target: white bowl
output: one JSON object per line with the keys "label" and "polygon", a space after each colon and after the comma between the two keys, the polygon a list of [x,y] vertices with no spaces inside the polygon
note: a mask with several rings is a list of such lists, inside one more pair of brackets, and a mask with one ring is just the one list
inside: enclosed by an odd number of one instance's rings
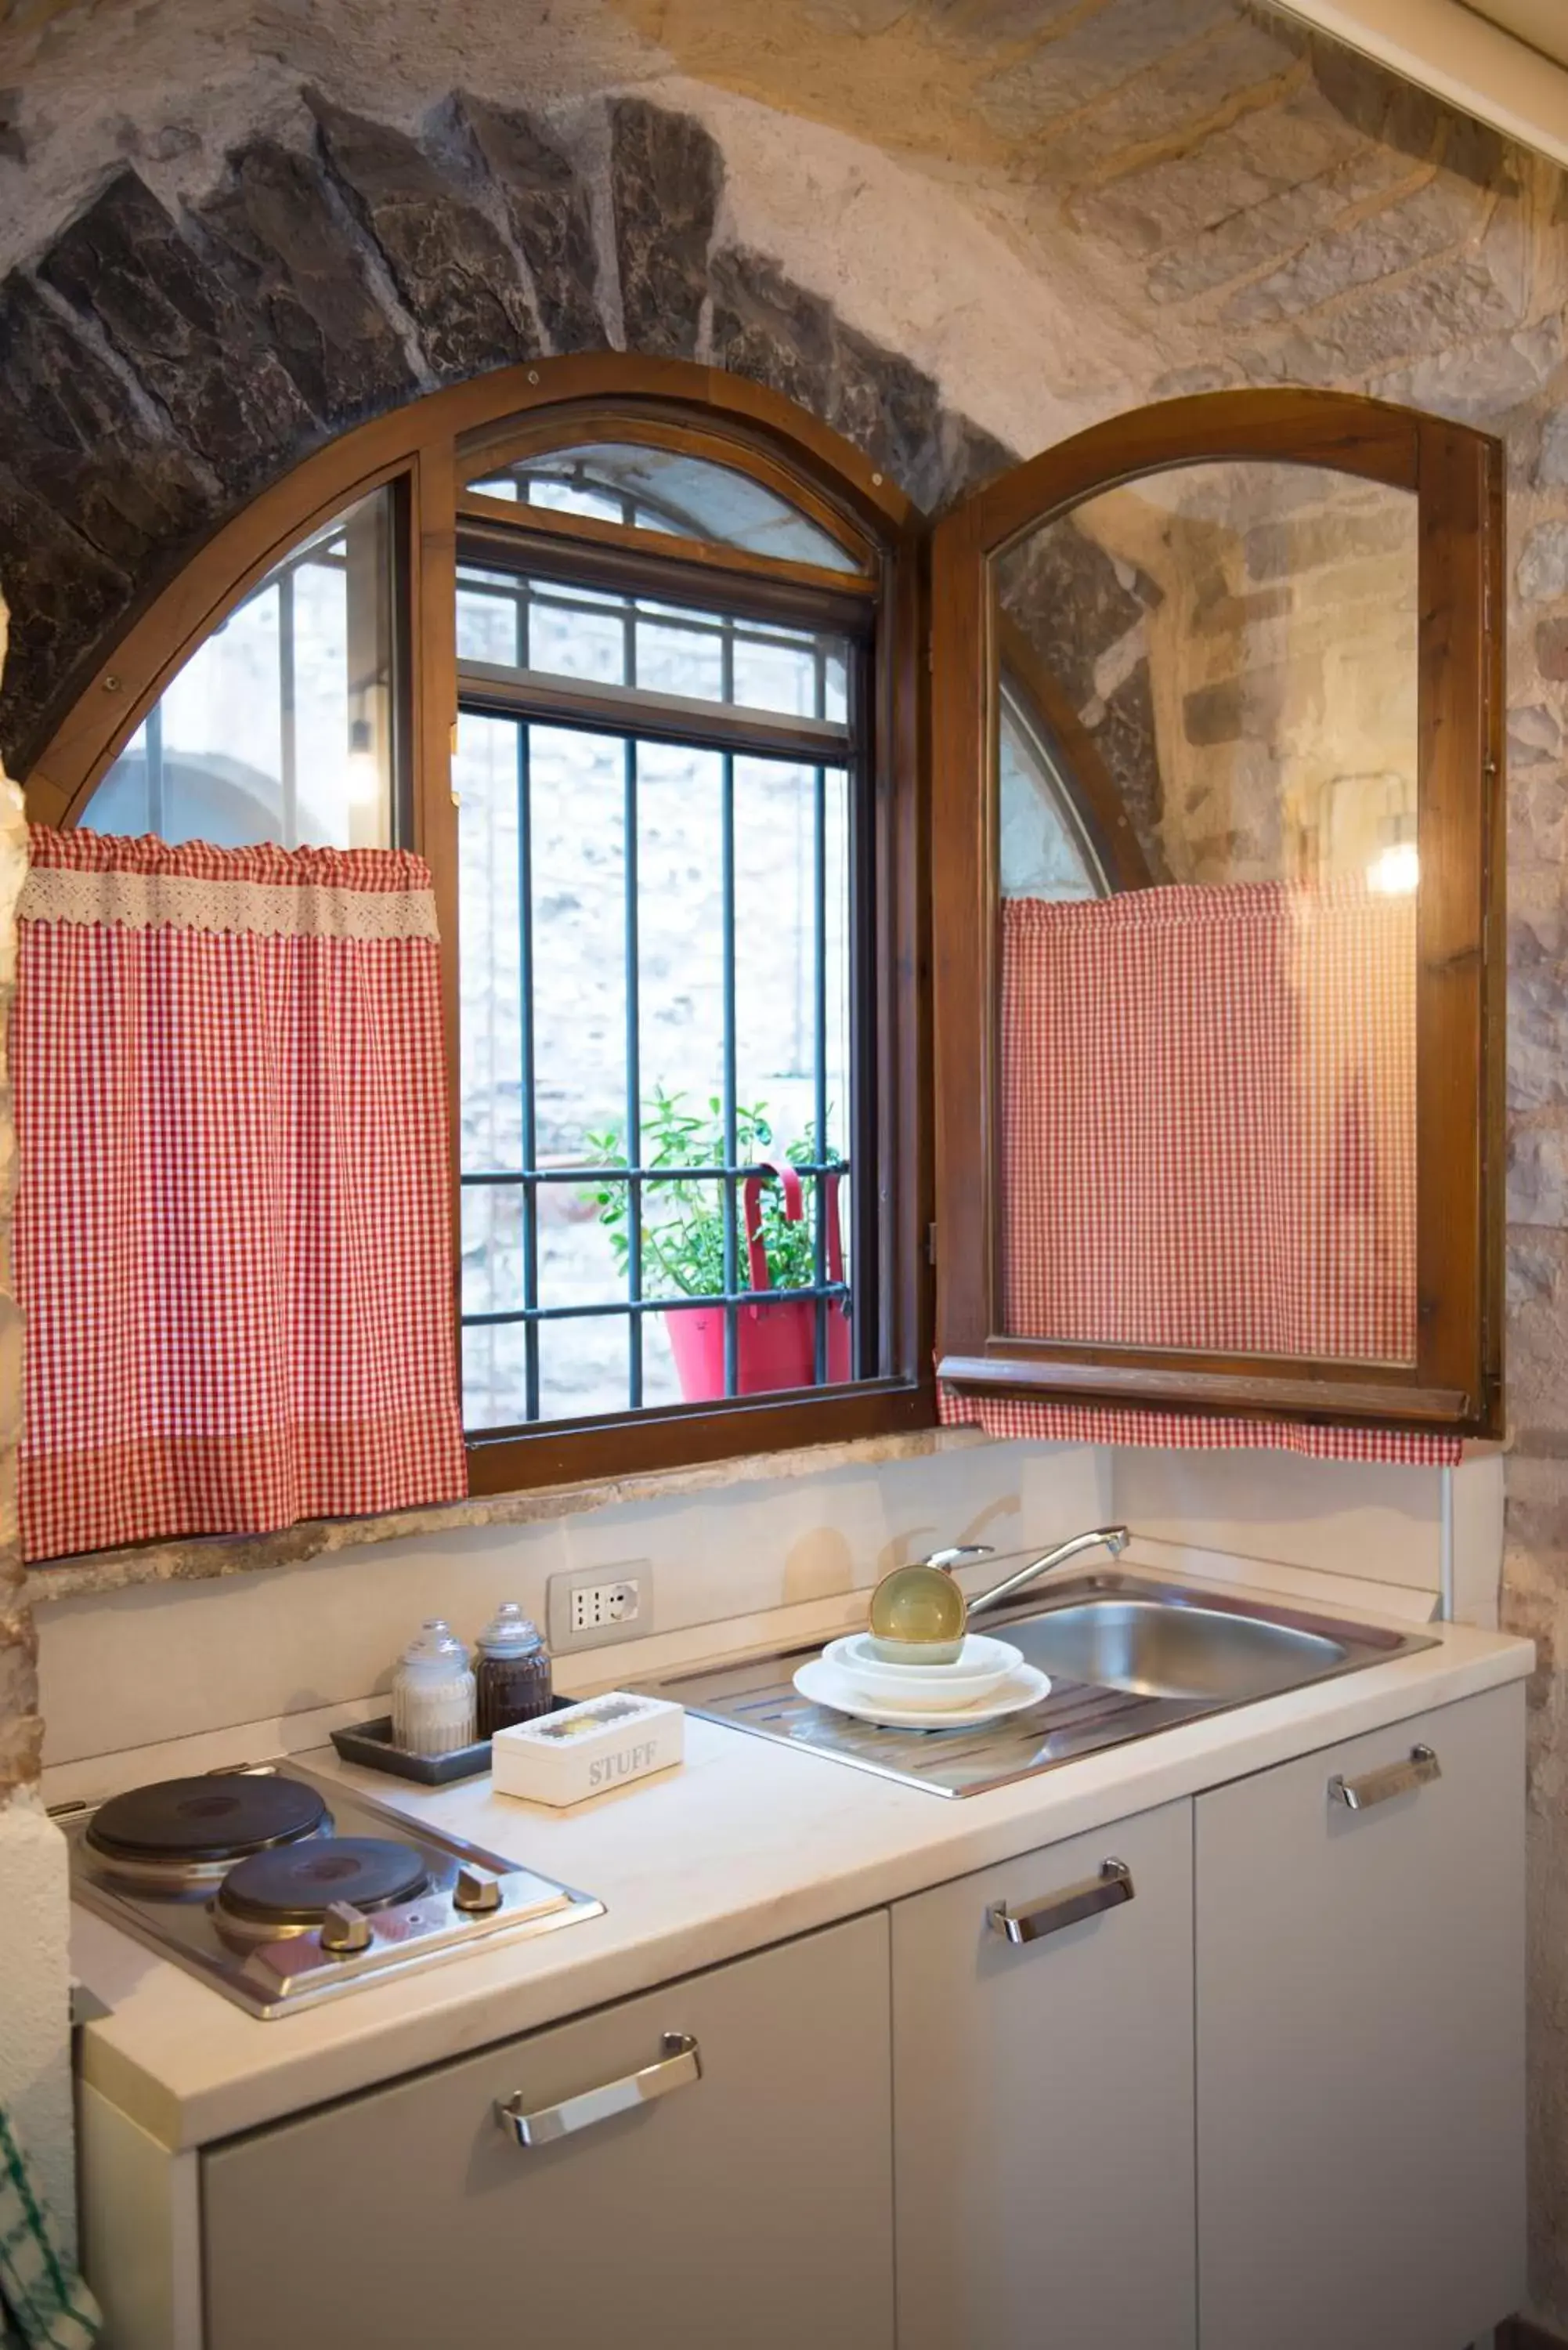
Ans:
{"label": "white bowl", "polygon": [[945,1709],[902,1704],[889,1696],[873,1697],[860,1690],[845,1671],[824,1657],[814,1657],[797,1669],[793,1685],[811,1703],[825,1706],[859,1721],[887,1727],[917,1730],[936,1736],[982,1726],[1040,1704],[1051,1693],[1049,1677],[1024,1662],[988,1698],[974,1703]]}
{"label": "white bowl", "polygon": [[961,1660],[963,1645],[963,1638],[950,1641],[919,1641],[888,1638],[868,1631],[865,1637],[867,1657],[888,1665],[922,1669],[938,1665],[955,1665]]}
{"label": "white bowl", "polygon": [[959,1658],[951,1664],[889,1665],[875,1654],[870,1636],[863,1632],[833,1641],[824,1651],[824,1659],[871,1697],[898,1700],[901,1706],[942,1711],[971,1706],[992,1695],[1023,1662],[1019,1649],[1003,1641],[966,1634]]}

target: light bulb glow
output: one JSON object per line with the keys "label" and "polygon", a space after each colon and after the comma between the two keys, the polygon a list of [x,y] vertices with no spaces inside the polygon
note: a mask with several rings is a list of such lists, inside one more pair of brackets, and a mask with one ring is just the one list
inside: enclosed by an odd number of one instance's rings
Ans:
{"label": "light bulb glow", "polygon": [[1399,842],[1384,848],[1366,868],[1366,885],[1374,893],[1390,896],[1410,894],[1417,889],[1419,878],[1417,847],[1414,842]]}
{"label": "light bulb glow", "polygon": [[382,781],[379,761],[371,749],[355,749],[348,752],[345,764],[345,787],[348,803],[352,809],[364,810],[379,806],[382,795]]}

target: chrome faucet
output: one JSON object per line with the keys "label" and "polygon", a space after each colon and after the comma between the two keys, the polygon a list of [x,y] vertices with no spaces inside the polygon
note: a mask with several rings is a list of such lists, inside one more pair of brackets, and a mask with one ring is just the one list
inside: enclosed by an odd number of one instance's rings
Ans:
{"label": "chrome faucet", "polygon": [[[995,1605],[1086,1552],[1104,1546],[1113,1558],[1119,1557],[1132,1538],[1126,1525],[1094,1529],[1063,1543],[1003,1578],[1000,1583],[968,1600],[969,1617]],[[993,1546],[968,1544],[938,1551],[922,1563],[948,1569],[967,1559],[993,1555]]]}

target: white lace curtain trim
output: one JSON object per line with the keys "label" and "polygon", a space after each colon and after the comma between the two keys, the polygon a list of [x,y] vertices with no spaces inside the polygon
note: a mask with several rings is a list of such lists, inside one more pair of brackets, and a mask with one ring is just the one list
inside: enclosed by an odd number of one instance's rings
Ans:
{"label": "white lace curtain trim", "polygon": [[191,931],[363,941],[437,940],[434,896],[430,890],[381,892],[340,889],[313,885],[274,885],[244,880],[219,880],[116,870],[93,871],[36,867],[28,872],[18,908],[20,920],[143,929],[164,927]]}

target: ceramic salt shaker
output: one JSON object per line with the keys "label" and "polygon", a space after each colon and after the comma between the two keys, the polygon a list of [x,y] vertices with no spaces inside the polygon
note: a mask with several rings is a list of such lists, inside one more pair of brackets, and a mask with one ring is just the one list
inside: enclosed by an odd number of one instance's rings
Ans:
{"label": "ceramic salt shaker", "polygon": [[443,1619],[427,1619],[404,1652],[394,1678],[392,1691],[393,1743],[405,1752],[427,1757],[442,1754],[473,1743],[476,1736],[476,1690],[465,1647]]}

